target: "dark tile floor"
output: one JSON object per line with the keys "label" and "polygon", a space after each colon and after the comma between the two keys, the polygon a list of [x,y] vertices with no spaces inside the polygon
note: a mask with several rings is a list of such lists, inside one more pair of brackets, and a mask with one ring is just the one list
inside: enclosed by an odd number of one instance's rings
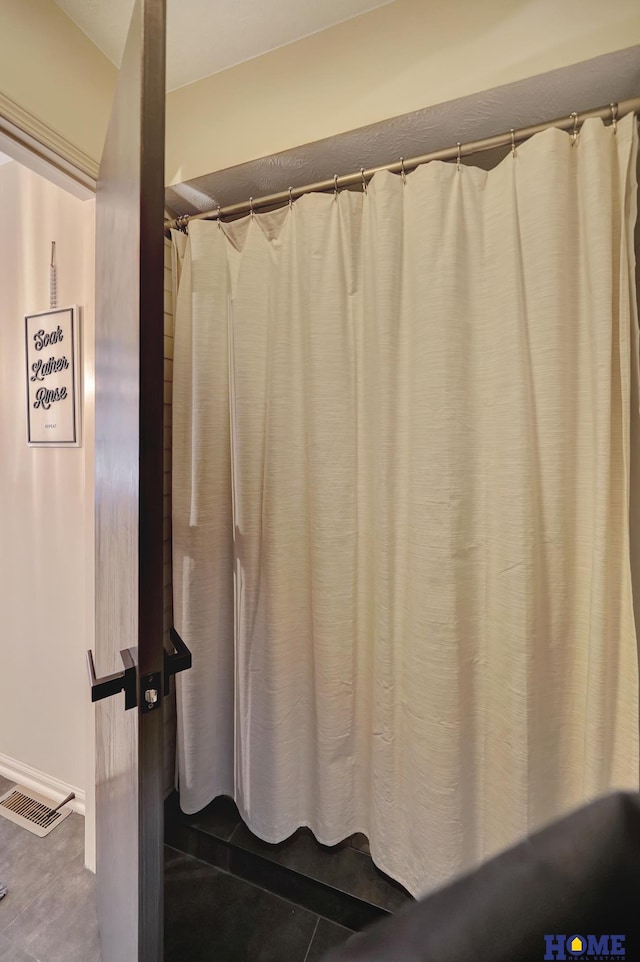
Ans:
{"label": "dark tile floor", "polygon": [[253,834],[241,819],[235,804],[231,798],[219,797],[202,811],[188,818],[189,825],[213,837],[227,841],[233,846],[260,856],[264,859],[290,869],[298,874],[320,882],[388,912],[396,912],[413,899],[404,888],[377,869],[368,852],[368,842],[364,835],[356,835],[338,845],[330,847],[319,844],[309,829],[300,829],[288,839],[275,845],[264,842]]}
{"label": "dark tile floor", "polygon": [[346,941],[351,932],[259,887],[182,853],[167,847],[165,857],[165,962],[291,962],[319,962],[328,950]]}
{"label": "dark tile floor", "polygon": [[[45,838],[41,839],[4,818],[0,818],[0,878],[8,888],[8,894],[0,902],[0,962],[101,962],[94,894],[95,877],[84,868],[84,818],[73,813]],[[14,784],[0,777],[0,794],[4,794]]]}

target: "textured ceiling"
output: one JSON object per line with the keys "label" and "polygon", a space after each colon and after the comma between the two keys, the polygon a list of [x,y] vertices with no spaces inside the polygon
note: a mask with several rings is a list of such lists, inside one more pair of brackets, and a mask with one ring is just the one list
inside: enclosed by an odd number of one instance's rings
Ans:
{"label": "textured ceiling", "polygon": [[[167,0],[167,89],[171,90],[260,55],[383,5],[392,0],[255,0]],[[54,0],[59,6],[114,64],[120,64],[134,0]]]}

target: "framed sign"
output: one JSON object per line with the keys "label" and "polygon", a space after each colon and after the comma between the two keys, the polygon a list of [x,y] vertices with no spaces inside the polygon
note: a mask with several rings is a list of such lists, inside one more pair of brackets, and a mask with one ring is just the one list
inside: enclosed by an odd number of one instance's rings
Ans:
{"label": "framed sign", "polygon": [[80,446],[79,312],[77,307],[62,308],[25,316],[26,381],[27,405],[27,443],[32,446]]}

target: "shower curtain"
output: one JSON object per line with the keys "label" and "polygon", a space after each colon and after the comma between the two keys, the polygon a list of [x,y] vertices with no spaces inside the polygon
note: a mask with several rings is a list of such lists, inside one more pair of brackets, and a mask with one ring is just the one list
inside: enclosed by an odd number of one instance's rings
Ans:
{"label": "shower curtain", "polygon": [[178,286],[174,372],[173,503],[174,594],[176,626],[193,652],[193,669],[178,680],[180,793],[183,810],[194,813],[220,793],[233,796],[252,831],[276,843],[304,825],[329,846],[357,831],[368,835],[375,863],[419,896],[574,807],[613,788],[638,788],[638,661],[629,552],[631,385],[638,373],[633,268],[637,131],[632,115],[614,129],[589,119],[577,138],[553,128],[537,135],[489,172],[434,161],[403,177],[377,173],[365,192],[305,196],[285,209],[229,223],[192,222],[189,239],[174,233]]}

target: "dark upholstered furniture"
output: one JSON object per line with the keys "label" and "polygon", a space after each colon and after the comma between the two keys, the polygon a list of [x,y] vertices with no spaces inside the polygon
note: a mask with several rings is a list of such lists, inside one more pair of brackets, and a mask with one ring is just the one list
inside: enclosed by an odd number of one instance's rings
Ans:
{"label": "dark upholstered furniture", "polygon": [[[467,875],[368,930],[351,938],[344,946],[328,955],[322,962],[543,962],[548,950],[544,935],[625,935],[625,962],[640,962],[640,795],[618,793],[598,800],[541,831]],[[565,950],[566,959],[576,958]]]}

